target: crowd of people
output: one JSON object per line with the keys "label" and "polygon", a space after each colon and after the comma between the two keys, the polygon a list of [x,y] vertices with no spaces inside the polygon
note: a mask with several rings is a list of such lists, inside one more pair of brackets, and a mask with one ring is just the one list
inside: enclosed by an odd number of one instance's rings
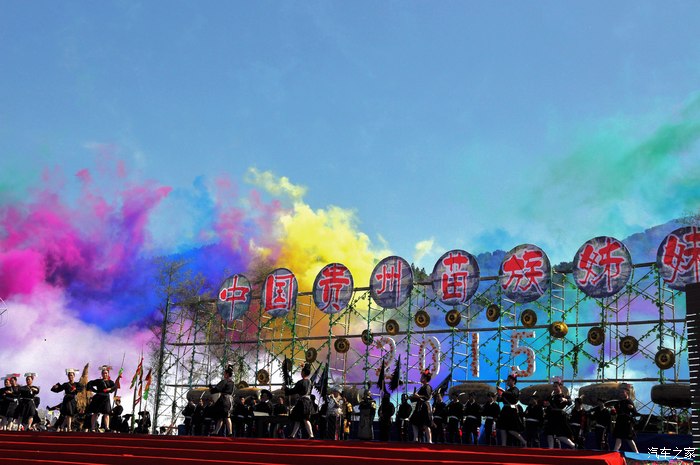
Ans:
{"label": "crowd of people", "polygon": [[[130,415],[123,415],[124,410],[119,396],[111,396],[116,390],[116,384],[110,377],[109,367],[103,366],[100,370],[101,376],[84,384],[76,380],[77,369],[66,369],[67,381],[55,383],[50,390],[56,393],[63,393],[63,400],[57,405],[45,407],[47,412],[58,412],[58,417],[52,422],[48,415],[42,422],[38,410],[40,403],[40,388],[34,384],[36,373],[26,373],[24,377],[26,385],[18,385],[19,374],[8,374],[3,380],[3,387],[0,391],[0,430],[16,430],[20,431],[31,430],[78,431],[94,432],[98,431],[131,432]],[[150,426],[150,414],[143,410],[135,422],[135,432],[148,433]],[[78,395],[85,392],[91,393],[87,407],[81,412],[78,408]]]}
{"label": "crowd of people", "polygon": [[[259,396],[237,396],[231,366],[227,367],[220,382],[209,387],[209,392],[218,396],[203,396],[196,401],[190,400],[182,413],[185,419],[181,433],[192,435],[211,435],[273,437],[300,437],[339,440],[354,438],[374,440],[375,417],[378,413],[378,439],[435,443],[584,448],[586,435],[591,431],[597,449],[608,450],[611,436],[615,439],[612,450],[619,450],[623,443],[636,452],[634,423],[637,411],[625,390],[612,409],[603,398],[595,399],[596,406],[586,411],[581,398],[572,399],[563,392],[561,380],[554,380],[551,394],[546,397],[530,396],[527,407],[522,409],[516,376],[508,376],[505,389],[489,393],[485,403],[479,405],[475,392],[452,394],[447,404],[441,391],[432,392],[430,371],[421,373],[421,385],[411,395],[403,394],[398,409],[393,405],[390,394],[385,392],[378,407],[368,389],[360,402],[342,393],[339,387],[331,387],[325,399],[316,399],[310,379],[311,369],[307,363],[301,371],[301,379],[274,398],[270,390],[262,389]],[[108,367],[102,367],[100,378],[88,382],[85,386],[75,379],[77,370],[66,369],[67,381],[54,383],[50,391],[63,394],[62,403],[52,407],[47,406],[48,411],[58,410],[60,415],[53,424],[42,426],[59,431],[103,431],[148,433],[151,425],[149,412],[141,411],[133,429],[128,415],[124,415],[119,396],[110,397],[117,387],[110,378]],[[24,385],[19,386],[16,374],[8,375],[0,392],[0,429],[28,430],[40,428],[38,412],[40,387],[34,385],[35,373],[26,373]],[[85,391],[92,393],[86,409],[78,412],[77,395]],[[287,402],[295,400],[291,408]]]}
{"label": "crowd of people", "polygon": [[[307,365],[302,371],[302,379],[274,399],[270,391],[261,389],[259,399],[254,396],[234,396],[235,388],[231,370],[226,370],[221,383],[210,387],[210,392],[220,394],[216,401],[204,396],[197,401],[190,401],[182,413],[185,418],[184,434],[197,435],[220,435],[272,437],[339,439],[375,439],[372,425],[377,418],[378,439],[384,441],[394,440],[433,443],[504,445],[528,447],[553,447],[583,448],[589,431],[594,438],[596,450],[619,450],[624,442],[630,450],[636,451],[634,423],[638,414],[626,390],[610,407],[603,398],[595,399],[595,407],[585,410],[581,398],[572,399],[564,393],[561,381],[554,380],[550,394],[543,399],[533,394],[524,409],[519,402],[520,396],[515,375],[507,377],[505,388],[488,394],[486,402],[480,405],[474,392],[453,394],[446,404],[442,392],[434,392],[430,386],[431,374],[425,371],[421,376],[421,386],[411,394],[403,394],[398,408],[392,403],[390,394],[384,393],[378,406],[369,390],[359,401],[343,394],[339,388],[331,387],[328,397],[319,403],[312,393],[312,384],[309,380],[310,369]],[[295,397],[296,401],[290,410],[287,401]],[[370,428],[364,428],[369,419]]]}

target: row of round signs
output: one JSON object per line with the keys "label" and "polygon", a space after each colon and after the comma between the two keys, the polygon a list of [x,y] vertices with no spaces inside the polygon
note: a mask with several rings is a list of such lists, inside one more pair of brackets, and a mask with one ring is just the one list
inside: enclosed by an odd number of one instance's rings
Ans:
{"label": "row of round signs", "polygon": [[[632,277],[633,267],[629,250],[620,240],[608,236],[600,236],[589,240],[580,247],[573,259],[573,278],[577,287],[589,297],[600,298],[612,296],[624,288]],[[498,283],[505,296],[515,302],[526,303],[537,300],[549,290],[551,282],[551,269],[548,257],[542,249],[532,244],[522,244],[509,251],[500,265]],[[668,287],[682,291],[687,284],[700,282],[700,232],[698,226],[686,226],[667,235],[658,248],[656,261],[659,272]],[[438,259],[431,274],[432,287],[438,299],[445,305],[457,306],[466,304],[478,290],[480,276],[479,266],[476,257],[466,251],[457,249],[447,252]],[[413,274],[410,264],[401,257],[391,256],[379,261],[371,275],[369,285],[371,297],[378,306],[390,309],[400,307],[408,298],[413,286]],[[323,313],[332,314],[343,311],[349,303],[354,290],[354,282],[350,270],[341,263],[332,263],[324,267],[317,275],[312,292],[315,304]],[[277,268],[267,276],[263,286],[261,302],[265,313],[272,317],[283,317],[295,306],[298,289],[296,277],[287,268]],[[251,301],[252,289],[250,282],[243,274],[236,274],[226,279],[220,289],[217,305],[223,319],[237,319],[247,312]]]}

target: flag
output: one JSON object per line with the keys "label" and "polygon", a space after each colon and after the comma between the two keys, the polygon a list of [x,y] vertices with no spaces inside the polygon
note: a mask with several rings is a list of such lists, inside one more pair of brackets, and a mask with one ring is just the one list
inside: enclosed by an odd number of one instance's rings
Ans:
{"label": "flag", "polygon": [[[320,364],[314,372],[310,379],[311,382],[315,387],[318,383],[320,386],[319,381],[320,381],[320,377],[322,374],[322,369],[324,364]],[[319,391],[320,393],[320,388]]]}
{"label": "flag", "polygon": [[121,388],[120,381],[123,374],[123,367],[121,367],[119,371],[118,375],[115,381],[115,386],[117,390]]}
{"label": "flag", "polygon": [[319,379],[315,386],[320,395],[323,400],[328,396],[328,387],[329,371],[329,367],[326,363]]}
{"label": "flag", "polygon": [[144,389],[143,398],[145,400],[147,400],[151,383],[152,379],[151,374],[151,369],[149,369],[149,371],[146,377],[146,384]]}
{"label": "flag", "polygon": [[143,366],[142,368],[143,362],[143,357],[142,357],[140,362],[137,367],[136,371],[131,381],[130,388],[131,389],[133,389],[139,379],[139,377],[142,377],[143,371]]}
{"label": "flag", "polygon": [[400,354],[396,363],[394,371],[391,377],[389,388],[392,392],[396,391],[401,383],[400,378],[400,373],[401,357]]}
{"label": "flag", "polygon": [[377,386],[380,390],[380,394],[383,396],[386,390],[385,369],[384,361],[382,359],[380,362],[381,366],[377,383]]}
{"label": "flag", "polygon": [[452,378],[452,374],[451,373],[434,389],[433,394],[433,398],[437,393],[444,394],[447,390],[448,388]]}

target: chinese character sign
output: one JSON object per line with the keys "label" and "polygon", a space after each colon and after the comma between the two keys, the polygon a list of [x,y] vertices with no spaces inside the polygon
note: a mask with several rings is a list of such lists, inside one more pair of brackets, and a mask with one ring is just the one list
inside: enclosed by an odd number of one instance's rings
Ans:
{"label": "chinese character sign", "polygon": [[267,277],[264,283],[262,295],[262,301],[264,312],[271,317],[283,317],[293,308],[296,302],[298,287],[296,278],[292,272],[285,268],[278,268],[271,272]]}
{"label": "chinese character sign", "polygon": [[505,295],[514,302],[527,303],[538,299],[548,291],[551,281],[551,271],[549,259],[543,250],[533,244],[523,244],[514,248],[506,254],[499,270],[499,284]]}
{"label": "chinese character sign", "polygon": [[480,276],[480,271],[476,258],[471,254],[462,250],[453,250],[442,255],[435,265],[432,274],[432,288],[439,300],[446,305],[454,305],[465,304],[474,294],[478,288]]}
{"label": "chinese character sign", "polygon": [[317,275],[313,286],[313,296],[315,304],[323,313],[330,314],[338,313],[345,309],[350,301],[354,288],[354,284],[352,275],[347,267],[338,263],[334,263],[325,266]]}
{"label": "chinese character sign", "polygon": [[669,287],[676,290],[685,290],[686,285],[700,282],[700,228],[696,226],[688,226],[677,229],[669,234],[662,242],[657,253],[657,266],[661,276]]}
{"label": "chinese character sign", "polygon": [[370,279],[370,294],[375,303],[381,307],[386,308],[396,308],[402,305],[408,298],[412,289],[413,283],[413,275],[411,267],[406,260],[397,256],[391,256],[384,259],[377,264],[372,273]]}
{"label": "chinese character sign", "polygon": [[217,305],[217,309],[219,313],[224,320],[229,321],[241,318],[248,310],[251,302],[252,290],[249,280],[244,275],[236,274],[226,279],[221,286],[218,294]]}
{"label": "chinese character sign", "polygon": [[574,271],[573,275],[575,283],[586,295],[597,298],[608,297],[617,293],[626,285],[632,274],[632,263],[630,253],[624,244],[615,238],[605,236],[601,236],[592,239],[583,244],[574,257],[573,267]]}

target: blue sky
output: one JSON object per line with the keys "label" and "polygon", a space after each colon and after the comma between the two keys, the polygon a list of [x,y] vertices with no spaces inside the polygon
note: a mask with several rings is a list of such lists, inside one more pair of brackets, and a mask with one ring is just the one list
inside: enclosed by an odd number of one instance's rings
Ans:
{"label": "blue sky", "polygon": [[[335,205],[355,211],[359,229],[410,259],[419,240],[433,244],[423,264],[429,268],[442,251],[459,246],[475,253],[532,242],[544,247],[554,262],[571,259],[581,242],[604,233],[621,237],[698,209],[700,166],[700,34],[693,18],[700,17],[698,2],[207,2],[0,2],[0,155],[3,183],[15,192],[35,183],[43,167],[59,165],[69,174],[95,162],[94,144],[109,144],[143,176],[181,189],[225,173],[241,183],[249,167],[273,172],[307,188],[305,200],[313,209]],[[670,148],[653,141],[667,139],[669,127],[683,130],[684,143]]]}

